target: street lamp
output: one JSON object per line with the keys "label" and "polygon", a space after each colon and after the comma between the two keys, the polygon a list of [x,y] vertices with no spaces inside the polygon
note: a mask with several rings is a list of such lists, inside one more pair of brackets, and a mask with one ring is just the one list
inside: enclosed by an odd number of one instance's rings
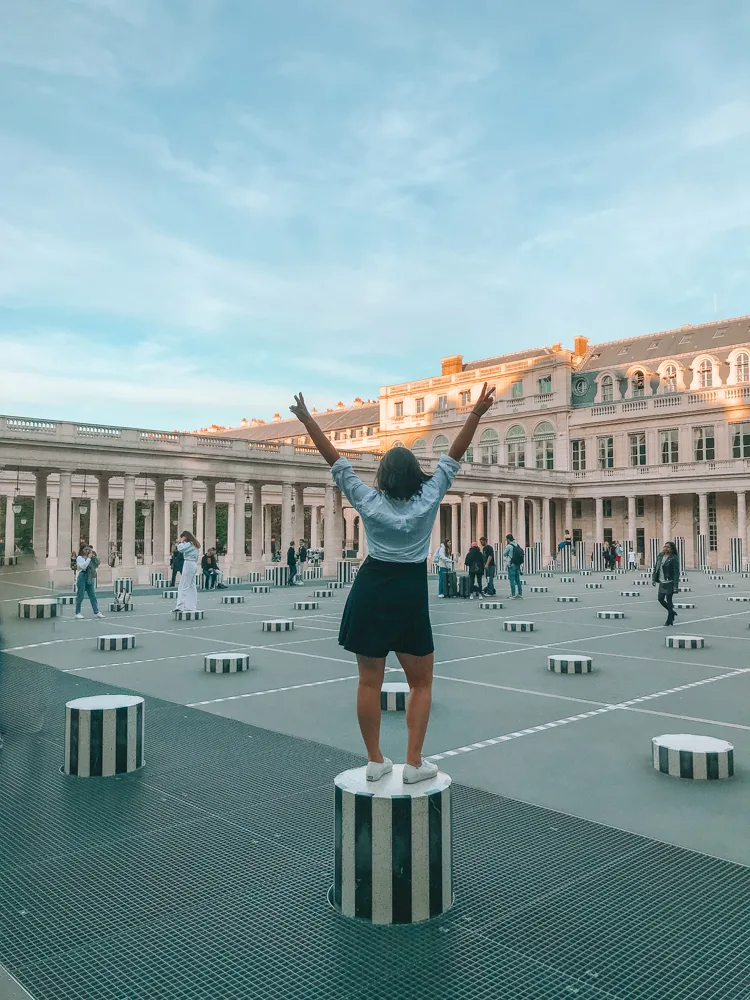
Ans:
{"label": "street lamp", "polygon": [[84,477],[84,482],[80,501],[79,502],[79,513],[83,515],[87,514],[89,509],[88,504],[88,497],[87,493],[86,484],[87,475],[85,472]]}
{"label": "street lamp", "polygon": [[19,514],[22,510],[22,506],[20,494],[20,485],[19,480],[20,474],[20,470],[17,470],[17,480],[12,509],[14,514]]}

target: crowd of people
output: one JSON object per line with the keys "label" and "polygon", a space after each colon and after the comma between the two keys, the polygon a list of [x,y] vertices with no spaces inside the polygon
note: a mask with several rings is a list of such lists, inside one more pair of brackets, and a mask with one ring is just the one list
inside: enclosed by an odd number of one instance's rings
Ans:
{"label": "crowd of people", "polygon": [[[464,567],[468,576],[469,599],[475,599],[482,596],[495,597],[496,593],[494,583],[497,573],[495,550],[486,537],[481,537],[478,542],[472,543],[464,559]],[[455,588],[452,582],[456,573],[455,560],[450,539],[445,539],[433,555],[433,562],[438,568],[438,598],[454,596]],[[522,599],[522,580],[520,571],[526,557],[521,546],[517,544],[512,534],[507,534],[503,560],[509,582],[511,599]]]}

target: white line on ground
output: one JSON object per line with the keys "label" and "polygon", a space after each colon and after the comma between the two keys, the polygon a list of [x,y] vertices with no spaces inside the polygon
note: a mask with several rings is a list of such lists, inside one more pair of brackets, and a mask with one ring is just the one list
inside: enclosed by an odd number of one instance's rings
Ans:
{"label": "white line on ground", "polygon": [[358,675],[345,676],[347,677],[334,678],[311,682],[304,683],[273,689],[251,692],[193,703],[188,703],[186,707],[199,707],[231,701],[240,700],[289,691],[315,687],[343,682],[353,680],[358,680]]}
{"label": "white line on ground", "polygon": [[750,726],[719,720],[714,720],[671,713],[661,712],[628,706],[623,711],[650,715],[686,721],[695,722],[750,731]]}

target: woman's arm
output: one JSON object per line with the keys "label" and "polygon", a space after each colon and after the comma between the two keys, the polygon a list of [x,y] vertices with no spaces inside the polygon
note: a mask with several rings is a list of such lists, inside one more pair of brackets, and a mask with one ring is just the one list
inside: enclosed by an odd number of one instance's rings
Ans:
{"label": "woman's arm", "polygon": [[311,439],[329,466],[333,466],[340,456],[336,448],[328,439],[308,410],[302,392],[295,396],[295,405],[290,406],[290,410],[305,427]]}
{"label": "woman's arm", "polygon": [[485,382],[479,398],[467,418],[463,427],[451,446],[447,454],[456,461],[461,461],[472,440],[481,418],[493,404],[494,400],[495,386],[489,388]]}

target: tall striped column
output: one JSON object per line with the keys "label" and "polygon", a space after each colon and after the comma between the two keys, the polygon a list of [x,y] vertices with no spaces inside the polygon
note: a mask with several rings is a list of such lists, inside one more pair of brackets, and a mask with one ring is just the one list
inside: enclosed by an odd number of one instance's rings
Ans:
{"label": "tall striped column", "polygon": [[376,782],[367,782],[365,767],[344,771],[335,778],[335,871],[331,902],[344,915],[377,924],[412,924],[439,916],[451,907],[453,898],[452,861],[451,778],[440,771],[434,779],[413,784],[403,784],[403,765],[394,765],[393,772]]}
{"label": "tall striped column", "polygon": [[534,548],[528,545],[525,549],[525,556],[523,568],[524,575],[532,575],[536,572],[535,559],[536,554]]}
{"label": "tall striped column", "polygon": [[346,560],[339,560],[337,563],[337,582],[348,583],[352,583],[352,576],[353,562]]}
{"label": "tall striped column", "polygon": [[585,568],[586,568],[586,561],[585,542],[581,541],[575,541],[574,546],[576,565],[579,570]]}
{"label": "tall striped column", "polygon": [[741,537],[732,537],[730,540],[730,572],[738,573],[742,571],[742,550],[743,546]]}
{"label": "tall striped column", "polygon": [[265,567],[265,580],[275,586],[286,586],[289,582],[289,567],[286,565],[275,565]]}
{"label": "tall striped column", "polygon": [[593,546],[593,554],[592,569],[597,572],[603,572],[604,566],[603,543],[596,541]]}
{"label": "tall striped column", "polygon": [[536,541],[533,546],[534,554],[534,573],[538,573],[544,568],[543,563],[543,543],[540,541]]}
{"label": "tall striped column", "polygon": [[132,772],[144,766],[144,699],[136,696],[118,695],[102,695],[71,700],[66,705],[64,773],[81,777],[105,777]]}
{"label": "tall striped column", "polygon": [[697,553],[696,568],[701,570],[708,565],[708,540],[706,534],[699,534],[697,538]]}
{"label": "tall striped column", "polygon": [[561,569],[562,573],[569,574],[572,570],[572,546],[567,545],[562,548],[560,555]]}
{"label": "tall striped column", "polygon": [[630,551],[634,550],[635,546],[632,540],[628,539],[622,542],[623,550],[623,555],[620,567],[624,572],[630,565]]}
{"label": "tall striped column", "polygon": [[649,556],[650,560],[649,564],[649,568],[653,569],[656,563],[657,558],[662,547],[659,538],[649,538]]}
{"label": "tall striped column", "polygon": [[680,573],[684,575],[687,571],[686,561],[685,563],[686,554],[685,549],[686,545],[684,536],[675,536],[674,541],[678,556],[680,568]]}

